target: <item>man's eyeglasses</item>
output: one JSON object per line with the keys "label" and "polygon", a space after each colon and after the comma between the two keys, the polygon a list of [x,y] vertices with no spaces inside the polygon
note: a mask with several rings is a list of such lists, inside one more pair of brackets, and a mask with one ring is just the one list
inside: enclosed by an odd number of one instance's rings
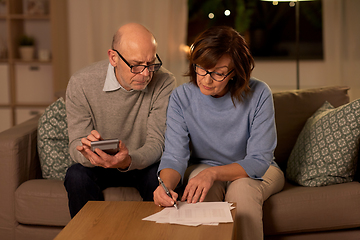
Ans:
{"label": "man's eyeglasses", "polygon": [[113,49],[125,63],[130,69],[131,72],[135,74],[138,74],[142,72],[147,68],[149,72],[154,72],[159,70],[162,65],[162,62],[157,53],[156,56],[158,60],[160,63],[153,64],[149,65],[130,65],[125,59],[117,50]]}
{"label": "man's eyeglasses", "polygon": [[210,75],[212,79],[218,82],[221,82],[235,70],[233,69],[229,72],[226,74],[219,73],[214,71],[212,72],[209,71],[196,64],[193,64],[194,69],[197,74],[201,76],[206,76],[208,74]]}

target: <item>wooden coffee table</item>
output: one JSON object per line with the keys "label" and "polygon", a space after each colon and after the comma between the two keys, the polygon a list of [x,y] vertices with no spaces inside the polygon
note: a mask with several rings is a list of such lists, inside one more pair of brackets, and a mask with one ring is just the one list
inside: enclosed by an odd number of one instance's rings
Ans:
{"label": "wooden coffee table", "polygon": [[[98,240],[103,239],[124,239],[128,240],[139,239],[143,240],[150,239],[178,240],[199,239],[209,240],[214,239],[229,240],[234,238],[234,223],[221,223],[217,226],[199,226],[195,227],[169,224],[163,224],[141,220],[144,218],[162,210],[162,208],[157,206],[152,202],[120,201],[89,201],[69,223],[65,227],[56,237],[55,240],[67,240],[94,239]],[[234,220],[235,210],[232,210],[232,215]]]}

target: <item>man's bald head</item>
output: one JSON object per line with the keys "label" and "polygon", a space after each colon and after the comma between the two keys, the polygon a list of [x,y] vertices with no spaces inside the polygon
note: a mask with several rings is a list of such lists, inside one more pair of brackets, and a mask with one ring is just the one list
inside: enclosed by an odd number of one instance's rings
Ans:
{"label": "man's bald head", "polygon": [[[121,86],[127,90],[143,90],[150,82],[154,74],[147,66],[154,65],[157,59],[161,61],[157,56],[157,43],[152,33],[142,25],[135,23],[130,23],[120,27],[114,36],[113,40],[112,49],[108,49],[108,54],[110,63],[114,68],[116,77]],[[132,70],[134,66],[139,66],[143,66],[143,71],[134,73]]]}
{"label": "man's bald head", "polygon": [[112,49],[115,49],[123,47],[127,47],[128,44],[144,45],[145,44],[147,46],[152,45],[156,47],[157,45],[155,38],[151,32],[146,28],[142,25],[137,23],[128,23],[119,28],[117,32],[115,34],[113,38],[112,47]]}

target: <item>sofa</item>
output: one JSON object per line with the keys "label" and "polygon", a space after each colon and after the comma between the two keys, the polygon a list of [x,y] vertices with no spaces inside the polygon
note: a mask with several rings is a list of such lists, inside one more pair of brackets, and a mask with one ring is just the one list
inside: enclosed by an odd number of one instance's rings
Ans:
{"label": "sofa", "polygon": [[[53,239],[70,220],[66,191],[61,180],[43,179],[37,149],[37,131],[39,115],[25,122],[0,133],[0,239],[9,240],[33,239],[31,240]],[[328,239],[360,239],[360,183],[355,181],[318,187],[306,187],[287,180],[282,191],[272,196],[264,203],[263,216],[265,239],[295,240],[300,239]],[[337,107],[349,102],[348,87],[335,86],[321,88],[285,91],[273,93],[278,140],[278,144],[275,153],[275,159],[285,174],[289,157],[298,137],[308,118],[326,101]],[[142,199],[135,188],[109,188],[104,191],[105,201],[138,201]]]}

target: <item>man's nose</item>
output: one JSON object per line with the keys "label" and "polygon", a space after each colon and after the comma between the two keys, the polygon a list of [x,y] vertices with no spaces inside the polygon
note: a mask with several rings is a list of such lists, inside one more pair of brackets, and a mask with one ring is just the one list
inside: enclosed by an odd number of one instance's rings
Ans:
{"label": "man's nose", "polygon": [[145,76],[149,76],[150,74],[148,67],[144,67],[146,68],[140,73]]}

